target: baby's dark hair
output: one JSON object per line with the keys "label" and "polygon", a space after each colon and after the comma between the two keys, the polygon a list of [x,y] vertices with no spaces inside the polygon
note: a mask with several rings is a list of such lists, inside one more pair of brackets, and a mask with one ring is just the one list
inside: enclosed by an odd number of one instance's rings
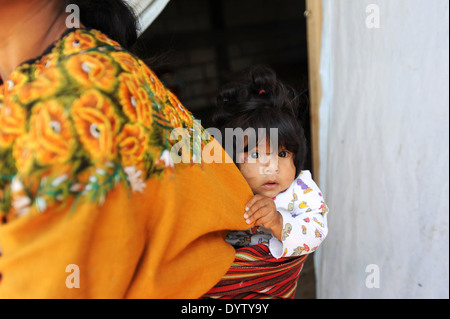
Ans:
{"label": "baby's dark hair", "polygon": [[[300,99],[295,90],[278,79],[276,73],[271,68],[264,66],[254,66],[245,72],[241,78],[224,86],[220,91],[217,100],[218,110],[213,116],[213,125],[220,130],[223,138],[225,137],[225,128],[240,128],[244,131],[248,128],[266,128],[267,136],[257,137],[259,139],[269,137],[270,128],[278,128],[278,144],[293,153],[297,176],[303,168],[307,152],[307,144],[303,128],[300,123],[299,118]],[[233,143],[233,151],[232,158],[237,164],[236,143]]]}

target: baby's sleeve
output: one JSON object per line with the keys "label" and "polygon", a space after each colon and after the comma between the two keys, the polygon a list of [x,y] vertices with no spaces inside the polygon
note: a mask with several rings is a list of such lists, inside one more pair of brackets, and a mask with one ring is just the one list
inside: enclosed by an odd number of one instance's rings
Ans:
{"label": "baby's sleeve", "polygon": [[325,202],[321,191],[313,180],[309,171],[302,171],[289,188],[284,196],[280,196],[279,200],[275,200],[276,205],[283,218],[282,241],[280,242],[275,236],[270,240],[269,247],[273,256],[277,258],[305,255],[315,251],[325,238],[328,232],[327,221],[328,208]]}

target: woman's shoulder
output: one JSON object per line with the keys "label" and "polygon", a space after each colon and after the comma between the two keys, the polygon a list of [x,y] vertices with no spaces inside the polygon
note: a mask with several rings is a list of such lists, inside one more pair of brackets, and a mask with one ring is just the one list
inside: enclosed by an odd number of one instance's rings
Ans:
{"label": "woman's shoulder", "polygon": [[[182,105],[174,94],[165,88],[159,79],[143,62],[98,31],[81,29],[68,31],[47,54],[19,69],[7,81],[5,89],[1,97],[6,106],[0,114],[0,170],[6,179],[0,191],[10,189],[14,184],[31,196],[27,204],[37,203],[42,207],[57,200],[63,194],[85,198],[101,204],[107,194],[120,180],[133,191],[143,191],[143,183],[149,178],[162,176],[166,171],[176,168],[171,155],[172,147],[179,142],[177,136],[173,139],[171,135],[173,129],[183,129],[180,134],[188,136],[184,140],[188,149],[193,150],[202,146],[194,145],[194,135],[202,136],[203,128]],[[194,165],[193,155],[196,151],[190,151],[190,158],[182,157],[185,164]],[[9,199],[1,210],[6,210],[12,205]],[[46,183],[40,183],[44,176]]]}

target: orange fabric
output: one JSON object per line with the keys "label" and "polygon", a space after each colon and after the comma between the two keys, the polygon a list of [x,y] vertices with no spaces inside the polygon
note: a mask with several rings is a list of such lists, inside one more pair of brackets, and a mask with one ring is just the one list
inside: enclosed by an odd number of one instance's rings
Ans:
{"label": "orange fabric", "polygon": [[[234,260],[234,249],[224,241],[225,230],[249,228],[242,217],[244,204],[251,198],[251,191],[236,168],[234,164],[213,164],[183,168],[178,171],[167,174],[160,180],[151,179],[146,182],[148,194],[134,193],[131,198],[125,188],[120,186],[112,190],[104,204],[100,207],[90,204],[80,204],[74,213],[68,208],[62,211],[50,210],[42,214],[34,212],[2,226],[0,232],[3,254],[0,258],[0,269],[3,275],[0,285],[0,298],[198,298],[216,284]],[[78,265],[80,272],[80,288],[66,288],[66,279],[71,273],[66,271],[66,267],[71,264]]]}
{"label": "orange fabric", "polygon": [[[0,298],[198,298],[217,283],[233,262],[235,250],[223,240],[227,230],[249,228],[243,217],[245,204],[252,196],[251,189],[216,140],[209,141],[208,136],[197,141],[204,131],[173,93],[167,90],[152,71],[142,62],[99,31],[86,29],[68,31],[40,57],[21,64],[0,87]],[[197,163],[204,147],[216,156],[223,156],[221,163]],[[183,163],[175,164],[170,152],[176,145],[185,147],[189,154],[183,153]],[[183,143],[171,138],[172,129],[181,129]],[[81,286],[71,288],[70,277]]]}

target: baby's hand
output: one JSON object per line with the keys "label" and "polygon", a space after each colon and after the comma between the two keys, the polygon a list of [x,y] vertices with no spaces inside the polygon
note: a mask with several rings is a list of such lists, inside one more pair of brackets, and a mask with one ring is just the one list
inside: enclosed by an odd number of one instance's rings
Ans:
{"label": "baby's hand", "polygon": [[281,242],[281,235],[283,223],[282,215],[277,211],[274,200],[269,197],[257,194],[251,198],[247,204],[245,209],[246,211],[244,215],[247,224],[252,224],[253,222],[258,226],[263,226],[270,229],[276,238],[278,238]]}

